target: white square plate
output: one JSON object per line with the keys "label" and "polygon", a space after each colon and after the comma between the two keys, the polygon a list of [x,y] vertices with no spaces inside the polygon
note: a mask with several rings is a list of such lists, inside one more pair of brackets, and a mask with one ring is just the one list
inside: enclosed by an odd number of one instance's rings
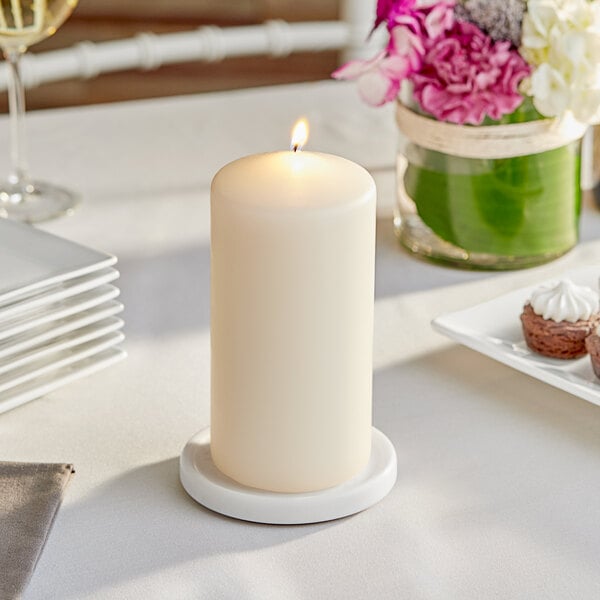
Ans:
{"label": "white square plate", "polygon": [[45,306],[21,313],[15,317],[0,323],[0,341],[45,324],[62,319],[100,305],[116,298],[119,294],[118,288],[108,284]]}
{"label": "white square plate", "polygon": [[24,224],[0,218],[0,305],[15,297],[23,295],[40,288],[86,274],[113,265],[116,261],[115,257],[86,247]]}
{"label": "white square plate", "polygon": [[56,357],[57,353],[73,349],[77,350],[82,345],[120,330],[124,324],[120,318],[110,317],[56,338],[46,343],[39,345],[0,361],[0,377],[17,369],[21,369],[48,357]]}
{"label": "white square plate", "polygon": [[[589,356],[574,360],[564,360],[548,358],[535,353],[526,346],[521,329],[520,315],[524,305],[529,299],[533,290],[543,284],[542,282],[509,293],[467,309],[443,315],[431,322],[434,329],[468,347],[542,381],[600,406],[600,380],[595,377]],[[591,266],[577,269],[562,274],[558,279],[567,278],[580,285],[585,285],[597,291],[600,272],[600,267]]]}
{"label": "white square plate", "polygon": [[0,306],[0,323],[19,314],[37,308],[39,308],[82,293],[113,281],[119,277],[119,273],[113,268],[107,268],[88,274],[71,279],[52,286],[43,288],[30,295],[23,299],[20,298]]}
{"label": "white square plate", "polygon": [[0,393],[22,384],[39,378],[59,368],[65,367],[99,353],[120,343],[125,338],[121,332],[113,332],[94,340],[69,349],[59,351],[30,363],[25,366],[6,373],[0,376]]}
{"label": "white square plate", "polygon": [[96,372],[124,359],[127,355],[121,348],[110,348],[70,365],[61,367],[43,376],[0,393],[0,414],[52,392],[71,382]]}
{"label": "white square plate", "polygon": [[113,316],[123,311],[123,305],[115,301],[109,301],[95,307],[80,311],[73,315],[46,323],[0,341],[0,361],[4,361],[6,358],[51,341],[59,337]]}

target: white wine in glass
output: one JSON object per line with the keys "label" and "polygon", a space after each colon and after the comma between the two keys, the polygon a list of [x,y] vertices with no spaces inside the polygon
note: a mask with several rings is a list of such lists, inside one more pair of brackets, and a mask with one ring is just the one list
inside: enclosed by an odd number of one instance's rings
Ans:
{"label": "white wine in glass", "polygon": [[77,195],[70,191],[52,184],[31,179],[28,172],[23,125],[25,110],[24,90],[20,70],[20,58],[28,47],[54,34],[75,8],[78,0],[0,0],[0,45],[7,64],[10,123],[10,144],[12,168],[7,180],[0,184],[0,216],[32,223],[47,220],[60,215],[70,213],[79,201]]}

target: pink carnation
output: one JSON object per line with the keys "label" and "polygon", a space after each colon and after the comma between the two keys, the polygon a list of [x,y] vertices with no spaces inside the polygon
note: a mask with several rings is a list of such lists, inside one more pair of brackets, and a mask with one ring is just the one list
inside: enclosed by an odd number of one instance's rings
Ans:
{"label": "pink carnation", "polygon": [[377,4],[376,15],[375,28],[379,26],[382,22],[392,23],[399,14],[403,14],[411,12],[414,8],[415,4],[417,0],[378,0]]}
{"label": "pink carnation", "polygon": [[437,39],[426,39],[427,48],[420,70],[409,78],[414,82],[414,95],[423,109],[439,120],[462,124],[480,125],[486,115],[495,120],[513,112],[524,100],[518,89],[519,84],[530,72],[530,68],[518,52],[510,49],[510,42],[494,42],[475,25],[462,21],[456,21],[453,26]]}
{"label": "pink carnation", "polygon": [[371,60],[353,60],[333,73],[337,79],[356,79],[362,98],[371,105],[379,105],[396,99],[402,82],[406,80],[413,82],[415,98],[423,109],[439,120],[462,124],[480,125],[487,115],[495,120],[513,112],[524,100],[518,89],[520,82],[531,73],[529,66],[508,41],[494,41],[473,23],[456,20],[454,10],[457,0],[378,0],[376,25],[385,22],[390,35],[387,48]]}
{"label": "pink carnation", "polygon": [[378,7],[378,18],[386,19],[390,37],[387,48],[372,59],[350,61],[331,74],[336,79],[356,79],[360,96],[370,105],[379,106],[396,98],[402,81],[408,79],[422,68],[423,60],[426,53],[427,41],[442,34],[454,25],[454,16],[453,12],[454,0],[443,0],[421,9],[412,8],[417,0],[393,0],[389,1],[380,0]]}
{"label": "pink carnation", "polygon": [[373,106],[379,106],[391,101],[397,97],[401,82],[408,74],[410,67],[408,58],[395,54],[389,55],[386,51],[382,51],[372,59],[363,60],[359,59],[350,61],[332,73],[332,77],[336,79],[349,79],[356,80],[359,93],[362,99],[367,103]]}

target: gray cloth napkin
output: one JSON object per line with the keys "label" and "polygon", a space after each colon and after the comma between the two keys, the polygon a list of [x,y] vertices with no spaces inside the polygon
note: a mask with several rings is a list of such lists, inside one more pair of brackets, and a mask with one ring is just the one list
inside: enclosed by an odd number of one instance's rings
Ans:
{"label": "gray cloth napkin", "polygon": [[7,462],[0,462],[0,600],[11,600],[20,598],[34,570],[63,497],[64,491],[74,471],[71,464],[38,464]]}

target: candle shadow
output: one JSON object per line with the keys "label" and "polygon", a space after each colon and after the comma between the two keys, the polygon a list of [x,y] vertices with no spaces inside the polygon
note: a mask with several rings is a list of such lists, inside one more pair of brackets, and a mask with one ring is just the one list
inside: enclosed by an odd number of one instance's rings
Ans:
{"label": "candle shadow", "polygon": [[153,256],[136,257],[122,256],[117,264],[121,275],[117,283],[121,291],[120,301],[125,305],[124,318],[127,337],[159,337],[208,328],[209,324],[210,301],[209,290],[210,250],[208,245],[198,245],[183,248]]}
{"label": "candle shadow", "polygon": [[[26,599],[48,598],[48,590],[60,590],[60,598],[82,598],[94,590],[109,590],[120,583],[155,574],[182,563],[230,554],[241,554],[288,543],[332,527],[351,518],[322,524],[285,526],[259,524],[232,519],[206,509],[190,498],[179,482],[178,456],[133,469],[100,486],[89,496],[61,510],[33,578]],[[85,569],[73,568],[85,565]],[[245,597],[241,589],[239,597]]]}
{"label": "candle shadow", "polygon": [[[118,266],[121,276],[117,283],[121,291],[120,301],[125,305],[124,317],[126,334],[130,338],[164,337],[195,330],[208,330],[210,321],[210,248],[208,244],[199,244],[142,256],[120,255]],[[391,221],[387,219],[378,219],[377,227],[376,298],[394,297],[399,294],[476,280],[494,275],[463,270],[450,269],[414,258],[401,248],[393,232]]]}
{"label": "candle shadow", "polygon": [[[125,306],[124,316],[126,333],[129,338],[165,337],[193,330],[207,330],[210,322],[210,248],[208,244],[199,244],[143,256],[120,255],[118,266],[121,276],[117,283],[121,291],[121,300]],[[414,258],[401,248],[394,234],[391,222],[387,219],[378,219],[376,275],[376,298],[392,297],[399,294],[476,280],[494,275],[448,268]]]}
{"label": "candle shadow", "polygon": [[399,294],[439,288],[451,285],[478,280],[494,276],[493,272],[472,271],[458,268],[451,268],[447,265],[438,264],[422,258],[410,252],[402,246],[394,232],[393,222],[391,217],[377,218],[376,277],[376,298],[391,297]]}

